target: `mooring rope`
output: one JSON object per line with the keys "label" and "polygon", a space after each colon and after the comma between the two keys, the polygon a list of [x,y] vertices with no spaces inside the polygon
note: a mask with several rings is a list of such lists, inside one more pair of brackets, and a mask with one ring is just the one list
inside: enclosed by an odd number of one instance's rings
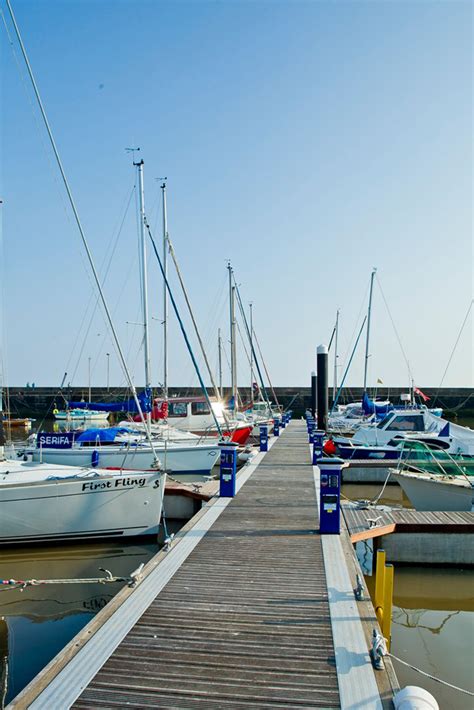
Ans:
{"label": "mooring rope", "polygon": [[424,671],[409,663],[401,659],[390,652],[387,652],[383,655],[386,655],[397,661],[403,665],[419,673],[424,676],[429,678],[443,685],[468,695],[474,698],[474,692],[472,692],[450,683]]}
{"label": "mooring rope", "polygon": [[141,579],[144,563],[141,563],[139,567],[128,576],[113,576],[111,572],[104,568],[98,568],[102,571],[106,573],[106,577],[84,578],[69,578],[47,579],[36,579],[34,578],[25,580],[7,579],[0,579],[0,592],[16,589],[23,591],[27,587],[48,585],[65,584],[103,584],[119,582],[127,582],[129,586],[134,586]]}

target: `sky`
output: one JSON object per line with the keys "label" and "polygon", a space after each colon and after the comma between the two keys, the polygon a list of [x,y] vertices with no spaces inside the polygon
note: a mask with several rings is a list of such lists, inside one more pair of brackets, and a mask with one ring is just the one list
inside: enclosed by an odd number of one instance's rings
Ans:
{"label": "sky", "polygon": [[[169,232],[213,368],[217,368],[217,330],[223,330],[223,384],[229,384],[227,261],[231,261],[247,313],[252,302],[254,328],[274,386],[308,385],[318,344],[329,342],[339,308],[338,379],[340,383],[366,311],[371,270],[375,267],[368,382],[372,388],[379,378],[388,387],[408,384],[410,371],[417,386],[473,386],[473,332],[472,309],[453,352],[473,294],[472,3],[456,1],[208,1],[12,0],[12,4],[97,269],[104,280],[104,289],[130,370],[138,386],[144,382],[138,257],[136,172],[126,148],[141,147],[135,157],[144,159],[146,215],[155,237],[161,241],[160,180],[167,177]],[[81,387],[100,384],[122,385],[125,381],[60,178],[4,2],[0,0],[1,113],[2,357],[4,382],[11,385],[59,386],[62,380]],[[150,339],[153,385],[163,382],[162,280],[148,244]],[[169,312],[169,385],[192,386],[198,383],[173,313]],[[345,383],[362,385],[365,341],[363,332]],[[248,360],[238,336],[238,385],[250,383]],[[187,328],[190,322],[171,265],[170,281]]]}

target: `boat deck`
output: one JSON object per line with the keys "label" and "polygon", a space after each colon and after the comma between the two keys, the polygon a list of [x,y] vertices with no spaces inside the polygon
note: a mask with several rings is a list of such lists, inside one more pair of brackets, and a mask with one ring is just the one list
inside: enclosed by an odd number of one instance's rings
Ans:
{"label": "boat deck", "polygon": [[[349,543],[344,550],[339,536],[319,536],[316,486],[304,422],[292,422],[279,439],[272,439],[272,447],[241,472],[235,499],[213,499],[179,534],[171,552],[162,552],[147,565],[145,577],[135,590],[123,589],[11,704],[10,708],[154,708],[290,708],[389,707],[393,693],[385,673],[374,674],[367,649],[370,632],[362,627],[360,605],[355,601],[347,559],[352,551]],[[364,607],[363,615],[373,626],[373,619]]]}

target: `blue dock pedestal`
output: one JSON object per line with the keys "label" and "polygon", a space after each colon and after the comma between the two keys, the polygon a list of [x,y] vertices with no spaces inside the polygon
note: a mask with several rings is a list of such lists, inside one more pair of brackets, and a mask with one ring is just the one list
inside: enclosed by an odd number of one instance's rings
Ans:
{"label": "blue dock pedestal", "polygon": [[236,476],[237,450],[238,444],[234,442],[229,441],[220,443],[219,444],[221,450],[220,467],[220,488],[219,493],[220,497],[234,497],[236,490]]}
{"label": "blue dock pedestal", "polygon": [[323,455],[323,447],[325,432],[322,430],[315,430],[313,434],[313,441],[312,464],[313,466],[318,465]]}
{"label": "blue dock pedestal", "polygon": [[319,463],[320,477],[320,534],[340,534],[340,496],[341,474],[344,464],[344,460],[337,458],[322,458]]}
{"label": "blue dock pedestal", "polygon": [[315,428],[312,428],[308,430],[308,440],[310,444],[314,444],[314,440]]}
{"label": "blue dock pedestal", "polygon": [[285,416],[282,416],[281,421],[281,429],[284,429],[286,427],[286,423],[284,417]]}
{"label": "blue dock pedestal", "polygon": [[260,451],[263,452],[267,452],[268,450],[268,426],[266,425],[260,425]]}
{"label": "blue dock pedestal", "polygon": [[278,437],[279,435],[280,426],[280,422],[279,418],[275,418],[274,421],[273,433],[275,437]]}

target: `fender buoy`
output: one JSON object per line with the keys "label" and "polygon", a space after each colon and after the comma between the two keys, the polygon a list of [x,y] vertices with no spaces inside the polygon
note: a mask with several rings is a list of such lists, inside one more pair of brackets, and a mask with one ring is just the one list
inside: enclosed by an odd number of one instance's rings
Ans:
{"label": "fender buoy", "polygon": [[91,460],[91,466],[95,468],[96,467],[98,466],[99,462],[99,453],[97,450],[93,450]]}

